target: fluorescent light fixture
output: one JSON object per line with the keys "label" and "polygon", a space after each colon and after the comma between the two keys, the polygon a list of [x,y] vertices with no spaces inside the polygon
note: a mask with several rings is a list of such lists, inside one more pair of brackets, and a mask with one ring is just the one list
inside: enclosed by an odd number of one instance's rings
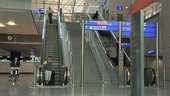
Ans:
{"label": "fluorescent light fixture", "polygon": [[0,27],[4,27],[6,26],[2,23],[0,23]]}
{"label": "fluorescent light fixture", "polygon": [[128,6],[126,6],[125,9],[128,9]]}
{"label": "fluorescent light fixture", "polygon": [[13,26],[17,24],[13,21],[8,21],[8,23],[6,24]]}

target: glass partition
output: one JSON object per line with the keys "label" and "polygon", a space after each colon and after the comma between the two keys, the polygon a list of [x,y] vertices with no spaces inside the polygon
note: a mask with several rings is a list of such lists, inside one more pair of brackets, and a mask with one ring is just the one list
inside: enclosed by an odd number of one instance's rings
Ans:
{"label": "glass partition", "polygon": [[45,41],[46,34],[46,30],[47,24],[46,26],[47,20],[47,15],[45,11],[43,18],[44,16],[43,22],[43,26],[42,35],[41,48],[41,57],[40,64],[42,64],[45,58],[44,57],[44,49],[45,51],[44,47],[45,49],[45,45],[46,39]]}
{"label": "glass partition", "polygon": [[[111,82],[117,82],[117,75],[116,77],[117,70],[113,65],[110,60],[107,54],[106,49],[98,32],[96,31],[86,31],[86,42],[89,42],[91,48],[94,56],[96,60],[100,75],[102,78],[102,79],[106,81],[107,79],[108,81],[107,76]],[[91,20],[91,16],[92,15],[88,14],[89,19]]]}
{"label": "glass partition", "polygon": [[63,14],[61,15],[60,13],[62,12],[58,12],[58,20],[59,30],[61,42],[60,41],[62,48],[62,53],[63,57],[62,55],[63,59],[62,58],[63,62],[63,65],[67,67],[68,69],[67,77],[66,77],[68,81],[70,80],[72,81],[68,84],[75,84],[73,83],[74,81],[74,72],[73,74],[74,70],[73,72],[74,68],[74,57],[72,47],[71,39],[69,34],[69,30],[68,32],[67,27],[65,22],[65,18]]}

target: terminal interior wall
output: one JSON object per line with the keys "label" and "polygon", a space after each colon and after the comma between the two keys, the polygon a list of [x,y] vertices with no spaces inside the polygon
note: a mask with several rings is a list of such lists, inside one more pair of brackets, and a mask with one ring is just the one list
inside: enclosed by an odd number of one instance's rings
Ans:
{"label": "terminal interior wall", "polygon": [[162,34],[162,42],[161,40],[162,45],[163,61],[163,63],[166,69],[166,79],[169,80],[170,80],[170,75],[168,74],[170,71],[170,30],[169,32],[170,28],[170,11],[169,13],[170,5],[169,7],[170,3],[170,0],[162,0],[162,10],[160,16],[161,14],[160,19],[160,29],[162,33],[161,36]]}

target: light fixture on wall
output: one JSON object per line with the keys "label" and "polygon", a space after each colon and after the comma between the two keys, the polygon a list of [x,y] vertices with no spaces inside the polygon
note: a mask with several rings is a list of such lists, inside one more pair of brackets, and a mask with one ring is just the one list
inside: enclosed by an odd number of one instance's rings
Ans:
{"label": "light fixture on wall", "polygon": [[6,26],[2,23],[0,23],[0,27],[4,27]]}
{"label": "light fixture on wall", "polygon": [[13,21],[8,21],[8,23],[6,24],[13,26],[17,24]]}

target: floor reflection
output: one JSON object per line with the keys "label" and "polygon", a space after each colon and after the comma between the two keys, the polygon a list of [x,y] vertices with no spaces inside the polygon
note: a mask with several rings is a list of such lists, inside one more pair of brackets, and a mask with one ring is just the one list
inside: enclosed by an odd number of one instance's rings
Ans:
{"label": "floor reflection", "polygon": [[[8,80],[8,75],[0,75],[0,91],[1,95],[0,96],[131,96],[130,93],[130,87],[120,88],[118,88],[118,84],[106,84],[98,82],[86,82],[83,88],[79,85],[81,84],[76,82],[74,85],[70,85],[66,87],[51,87],[53,88],[47,87],[28,87],[33,85],[33,75],[21,75],[21,77],[20,81],[18,81],[12,82]],[[154,86],[149,87],[145,87],[145,96],[169,96],[170,92],[170,82],[166,82],[166,87],[162,86],[158,87]]]}

